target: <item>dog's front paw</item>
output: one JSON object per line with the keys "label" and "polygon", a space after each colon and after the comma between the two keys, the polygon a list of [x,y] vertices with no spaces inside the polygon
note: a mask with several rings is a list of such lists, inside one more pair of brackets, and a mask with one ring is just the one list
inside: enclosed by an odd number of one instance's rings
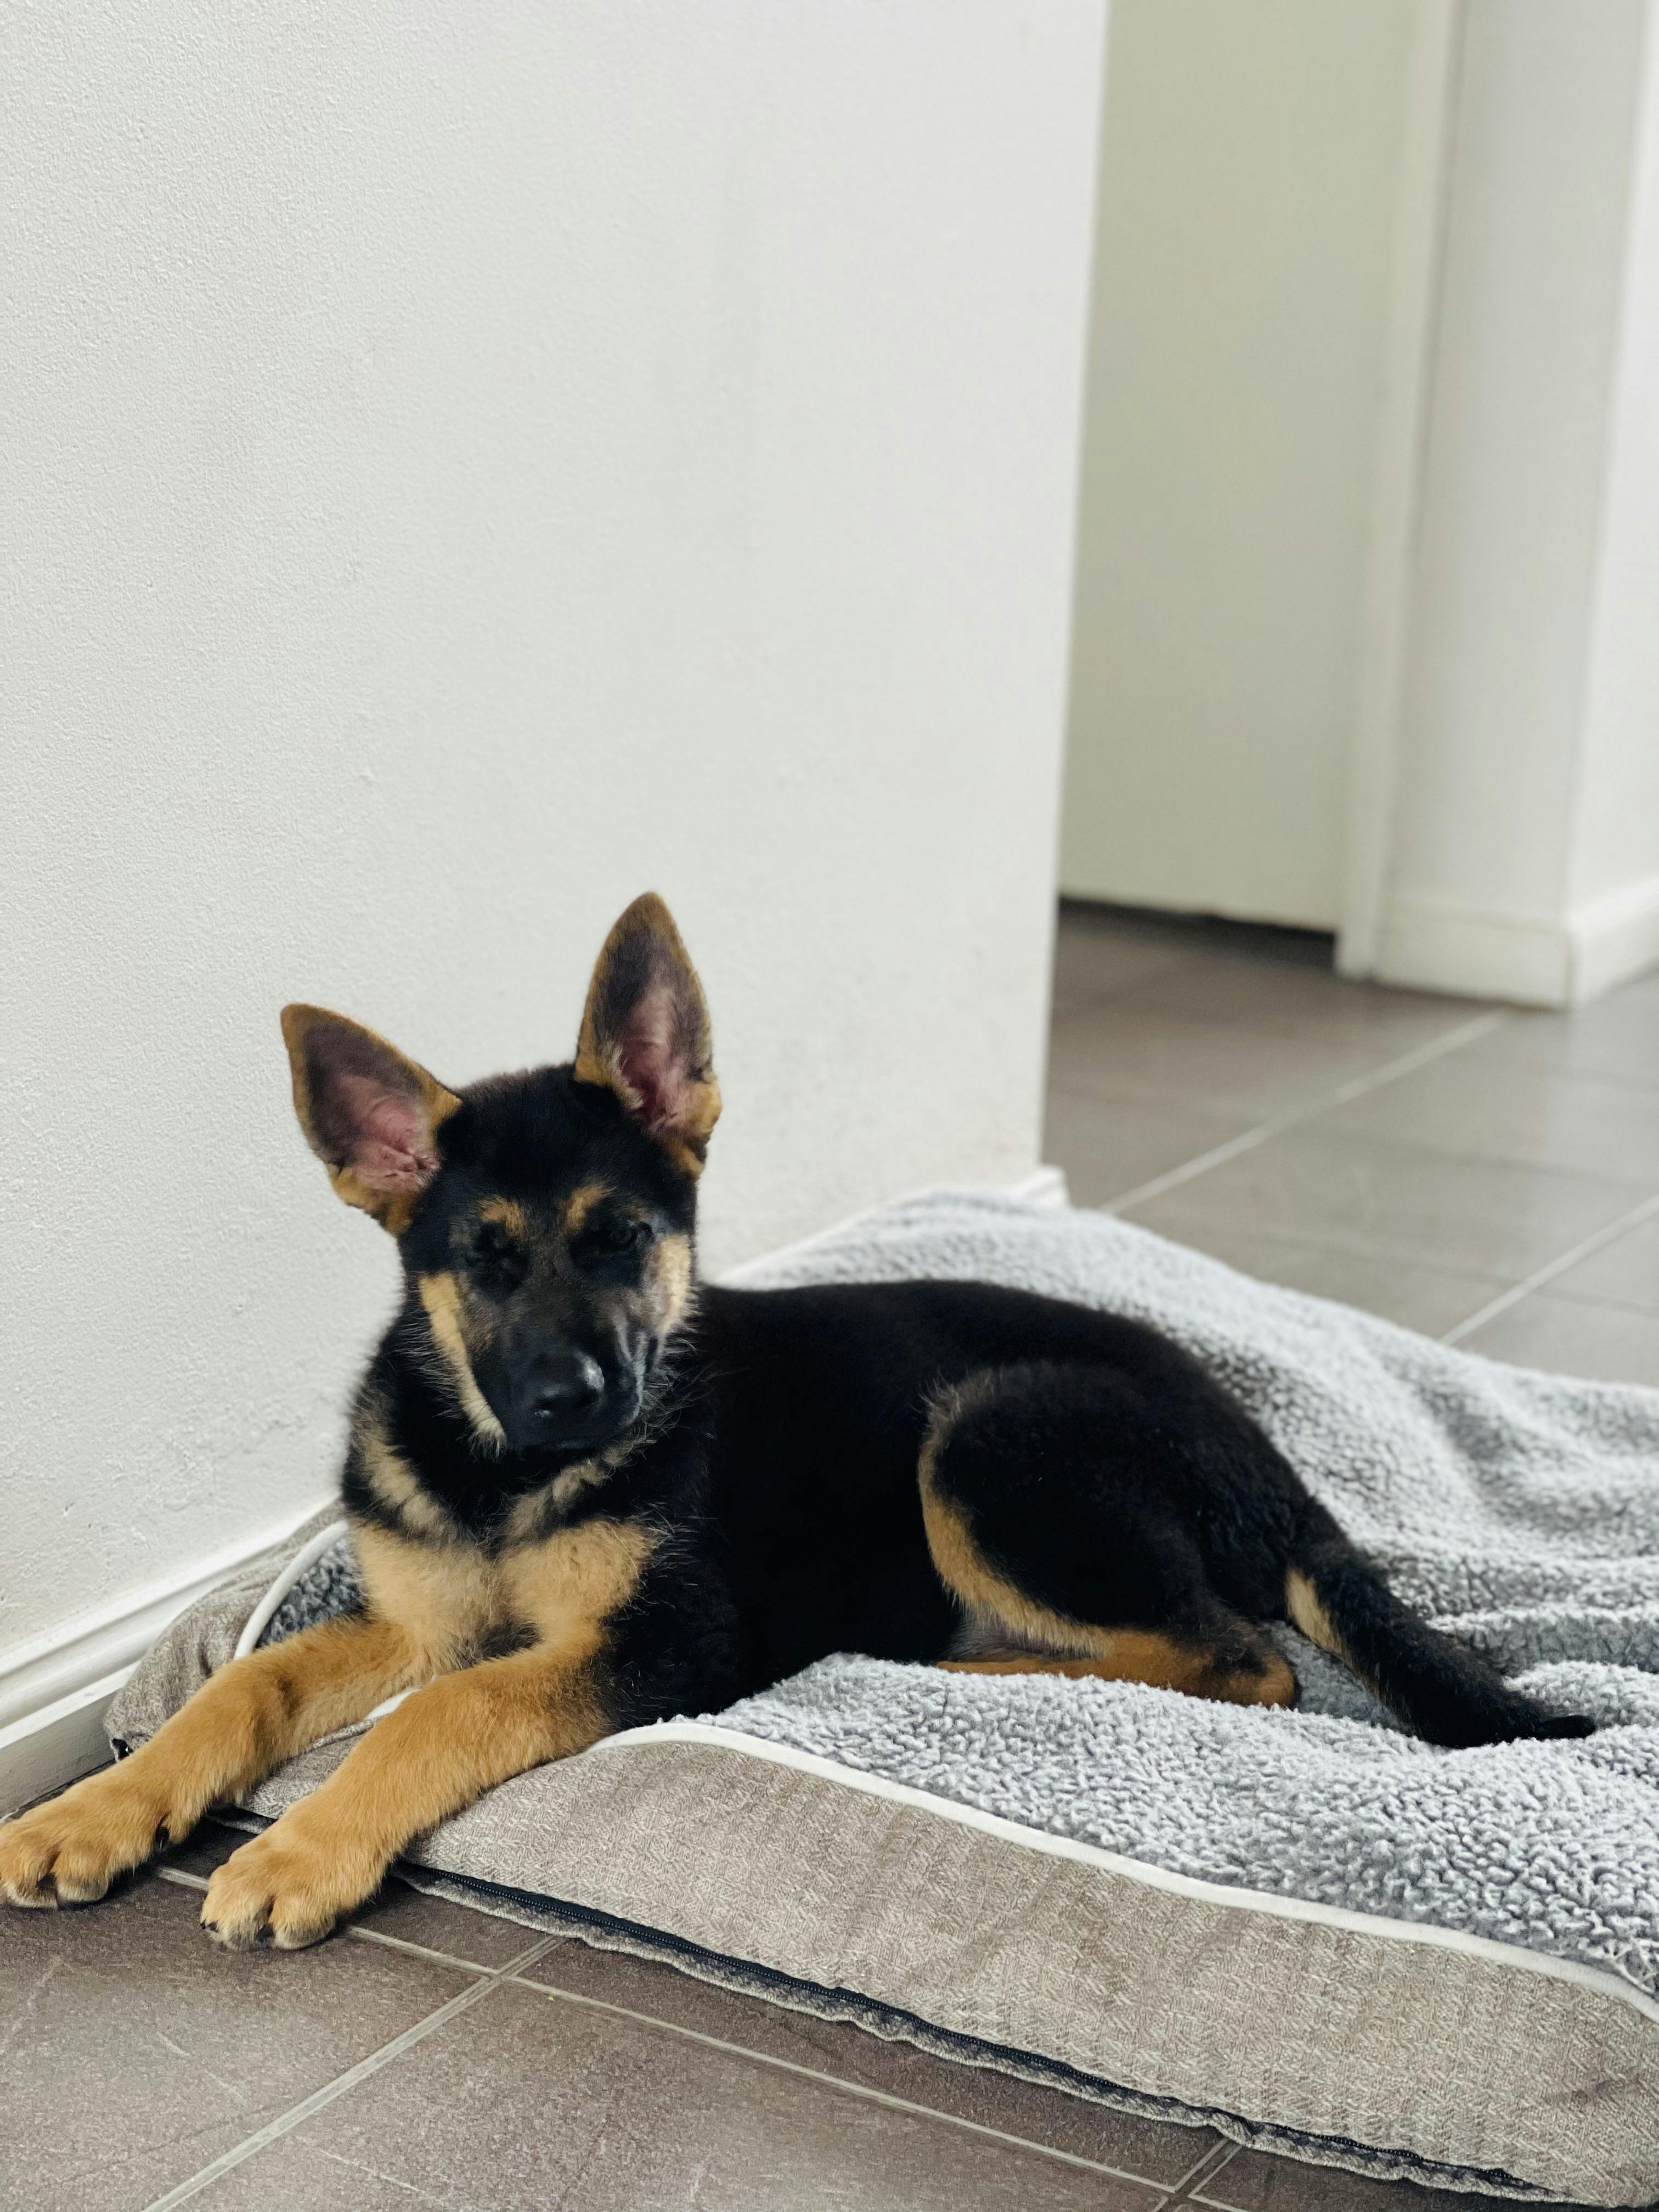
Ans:
{"label": "dog's front paw", "polygon": [[343,1853],[289,1828],[285,1820],[238,1850],[211,1875],[201,1915],[204,1928],[216,1944],[236,1951],[263,1944],[285,1949],[304,1948],[325,1937],[339,1920],[378,1887],[379,1871],[367,1879],[350,1867]]}
{"label": "dog's front paw", "polygon": [[103,1896],[114,1879],[141,1863],[172,1839],[166,1804],[119,1765],[91,1776],[58,1797],[0,1826],[0,1895],[14,1905],[40,1908],[91,1902]]}

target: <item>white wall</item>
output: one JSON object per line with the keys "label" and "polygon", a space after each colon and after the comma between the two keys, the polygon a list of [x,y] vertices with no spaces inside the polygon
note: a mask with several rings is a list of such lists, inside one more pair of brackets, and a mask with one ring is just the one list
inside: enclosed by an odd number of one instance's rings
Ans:
{"label": "white wall", "polygon": [[723,1263],[927,1179],[1017,1177],[1036,1160],[1101,11],[1093,0],[702,0],[319,8],[71,0],[10,16],[0,188],[10,236],[1,508],[14,574],[0,653],[8,718],[0,901],[5,1407],[0,1656],[300,1512],[332,1482],[352,1370],[392,1298],[392,1248],[334,1200],[293,1127],[275,1014],[286,998],[313,997],[373,1021],[451,1081],[571,1051],[586,970],[614,912],[648,884],[676,907],[710,991],[726,1107],[707,1182],[708,1255]]}
{"label": "white wall", "polygon": [[1061,882],[1079,895],[1331,927],[1340,913],[1349,764],[1414,12],[1408,0],[1118,0],[1113,11],[1102,158]]}
{"label": "white wall", "polygon": [[1650,6],[1644,13],[1643,54],[1634,75],[1636,105],[1623,289],[1617,323],[1598,549],[1592,593],[1578,798],[1568,857],[1567,904],[1583,935],[1594,936],[1599,915],[1603,935],[1644,931],[1649,957],[1659,956],[1659,29]]}
{"label": "white wall", "polygon": [[[1376,970],[1387,979],[1557,1002],[1608,978],[1589,905],[1645,878],[1659,896],[1659,785],[1651,738],[1659,696],[1652,628],[1659,451],[1652,427],[1659,274],[1652,271],[1652,181],[1643,252],[1650,265],[1630,315],[1632,221],[1639,128],[1654,89],[1643,74],[1650,11],[1644,0],[1606,0],[1587,10],[1470,0],[1456,81],[1437,323],[1435,328],[1389,890]],[[1614,423],[1621,349],[1628,368]]]}
{"label": "white wall", "polygon": [[1421,439],[1400,562],[1398,638],[1380,639],[1395,708],[1360,731],[1352,848],[1366,862],[1352,875],[1340,964],[1387,981],[1559,1006],[1602,989],[1659,958],[1659,666],[1652,612],[1659,599],[1659,47],[1651,0],[1607,0],[1592,10],[1466,0],[1455,10],[1444,97],[1448,119],[1437,210],[1439,276],[1423,320]]}

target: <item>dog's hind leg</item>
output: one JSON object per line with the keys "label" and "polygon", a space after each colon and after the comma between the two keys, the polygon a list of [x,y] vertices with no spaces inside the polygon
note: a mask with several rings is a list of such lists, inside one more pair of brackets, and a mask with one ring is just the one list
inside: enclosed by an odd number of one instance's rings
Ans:
{"label": "dog's hind leg", "polygon": [[938,1662],[946,1671],[993,1674],[1044,1673],[1068,1678],[1133,1681],[1217,1701],[1248,1705],[1291,1705],[1297,1700],[1294,1672],[1266,1639],[1249,1636],[1249,1651],[1243,1663],[1232,1663],[1212,1645],[1130,1630],[1099,1632],[1084,1628],[1083,1635],[1100,1635],[1107,1648],[1097,1656],[1077,1657],[1014,1648]]}
{"label": "dog's hind leg", "polygon": [[1263,1628],[1223,1599],[1212,1583],[1196,1534],[1164,1486],[1133,1462],[1133,1423],[1115,1419],[1114,1377],[1100,1370],[1032,1364],[984,1371],[937,1401],[921,1451],[919,1474],[925,1528],[935,1568],[962,1609],[961,1630],[942,1664],[959,1671],[1003,1674],[1040,1672],[1140,1682],[1226,1703],[1285,1705],[1296,1702],[1295,1674]]}
{"label": "dog's hind leg", "polygon": [[246,1792],[272,1768],[324,1735],[362,1719],[382,1699],[429,1672],[411,1639],[394,1625],[363,1613],[332,1619],[223,1666],[139,1751],[0,1827],[0,1895],[16,1905],[48,1907],[101,1898],[113,1879],[187,1834],[213,1802]]}

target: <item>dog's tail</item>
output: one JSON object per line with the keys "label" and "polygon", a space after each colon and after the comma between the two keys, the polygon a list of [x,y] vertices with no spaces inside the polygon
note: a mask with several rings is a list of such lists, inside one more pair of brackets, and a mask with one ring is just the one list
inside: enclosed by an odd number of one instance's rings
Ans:
{"label": "dog's tail", "polygon": [[1595,1723],[1581,1715],[1554,1713],[1509,1685],[1485,1659],[1428,1626],[1391,1592],[1382,1574],[1350,1541],[1332,1517],[1310,1499],[1286,1568],[1285,1604],[1291,1620],[1310,1639],[1348,1667],[1383,1704],[1426,1741],[1455,1748],[1522,1738],[1578,1737],[1592,1733]]}

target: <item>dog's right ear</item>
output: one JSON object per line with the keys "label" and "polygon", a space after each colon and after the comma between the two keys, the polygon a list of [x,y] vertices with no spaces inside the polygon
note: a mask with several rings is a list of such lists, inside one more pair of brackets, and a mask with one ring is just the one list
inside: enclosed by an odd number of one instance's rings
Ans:
{"label": "dog's right ear", "polygon": [[461,1101],[428,1073],[373,1031],[336,1013],[296,1003],[284,1008],[280,1020],[290,1060],[296,1115],[309,1146],[326,1166],[335,1189],[345,1201],[370,1213],[395,1236],[406,1227],[416,1200],[441,1164],[436,1133]]}

